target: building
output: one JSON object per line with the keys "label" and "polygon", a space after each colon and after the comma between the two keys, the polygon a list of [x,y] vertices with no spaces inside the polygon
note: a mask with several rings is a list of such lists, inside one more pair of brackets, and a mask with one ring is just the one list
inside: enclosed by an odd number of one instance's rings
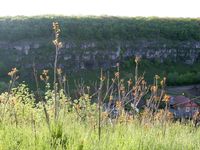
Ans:
{"label": "building", "polygon": [[192,118],[195,113],[200,110],[200,106],[196,103],[188,98],[184,96],[178,96],[174,97],[171,97],[169,105],[170,105],[170,111],[175,115],[173,116],[177,119],[182,118]]}

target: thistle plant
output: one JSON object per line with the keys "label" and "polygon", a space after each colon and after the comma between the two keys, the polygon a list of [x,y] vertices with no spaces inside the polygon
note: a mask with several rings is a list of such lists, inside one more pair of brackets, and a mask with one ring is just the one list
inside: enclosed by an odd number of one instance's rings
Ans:
{"label": "thistle plant", "polygon": [[9,97],[11,93],[11,91],[15,83],[15,82],[19,77],[18,75],[17,77],[18,70],[16,68],[12,68],[12,70],[7,74],[9,75],[11,79],[10,78],[10,82],[8,90],[8,97],[6,103],[9,101]]}
{"label": "thistle plant", "polygon": [[135,59],[135,65],[136,63],[135,72],[135,85],[138,80],[138,66],[141,59],[140,56],[136,56]]}
{"label": "thistle plant", "polygon": [[101,113],[102,99],[102,91],[103,85],[105,78],[103,75],[103,72],[101,68],[100,84],[99,90],[98,93],[98,115],[99,113],[98,118],[98,131],[99,141],[101,138]]}
{"label": "thistle plant", "polygon": [[[37,89],[39,95],[38,95],[41,99],[42,104],[44,113],[45,115],[46,122],[48,126],[48,129],[51,130],[50,127],[50,118],[48,113],[47,110],[44,99],[42,98],[41,97],[39,93],[39,90]],[[49,77],[48,72],[50,71],[46,70],[43,70],[42,74],[40,75],[40,79],[45,82],[46,87],[49,87],[49,82],[48,84]],[[37,72],[34,71],[35,80],[36,80],[36,85],[38,83],[37,78],[37,74],[35,74]]]}
{"label": "thistle plant", "polygon": [[55,118],[55,122],[58,118],[59,112],[59,101],[57,93],[58,89],[57,76],[57,69],[58,55],[59,51],[62,47],[62,42],[60,40],[60,31],[61,33],[60,27],[58,23],[59,22],[53,22],[53,27],[55,39],[54,38],[53,43],[55,47],[55,53],[54,68],[54,78],[53,82],[54,88],[54,98],[55,108],[55,112],[54,116]]}
{"label": "thistle plant", "polygon": [[[8,74],[9,77],[10,75],[10,79],[7,95],[7,97],[4,103],[4,108],[3,106],[1,117],[1,121],[3,121],[5,113],[6,108],[7,106],[8,101],[9,103],[11,92],[12,92],[12,88],[13,88],[16,81],[19,77],[17,74],[18,73],[18,69],[16,68],[12,68],[12,69]],[[13,109],[15,116],[16,124],[17,126],[17,121],[15,109]]]}

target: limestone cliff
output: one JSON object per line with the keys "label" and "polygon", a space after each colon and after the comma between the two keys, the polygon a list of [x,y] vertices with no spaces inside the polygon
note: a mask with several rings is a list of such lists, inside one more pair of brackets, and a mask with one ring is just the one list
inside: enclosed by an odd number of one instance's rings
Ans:
{"label": "limestone cliff", "polygon": [[70,71],[76,71],[80,69],[90,69],[102,67],[107,68],[114,66],[118,61],[138,55],[148,59],[155,59],[162,62],[166,60],[177,62],[177,61],[189,64],[192,64],[198,61],[200,57],[200,21],[197,19],[191,19],[141,18],[127,18],[105,17],[101,18],[93,17],[80,18],[76,17],[57,17],[38,17],[32,18],[28,17],[10,18],[0,18],[0,69],[12,67],[30,68],[34,62],[38,68],[47,68],[53,66],[54,52],[54,48],[52,42],[53,36],[51,28],[51,24],[54,20],[60,22],[62,33],[61,38],[63,42],[63,47],[60,51],[59,58],[59,65],[66,68]]}

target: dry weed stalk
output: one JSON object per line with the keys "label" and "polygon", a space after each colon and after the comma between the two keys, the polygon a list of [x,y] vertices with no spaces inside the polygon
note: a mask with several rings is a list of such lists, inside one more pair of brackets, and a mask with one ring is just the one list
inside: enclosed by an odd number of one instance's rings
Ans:
{"label": "dry weed stalk", "polygon": [[58,23],[59,22],[53,22],[53,27],[55,38],[53,41],[53,43],[55,47],[55,53],[54,68],[54,79],[53,83],[54,87],[54,94],[55,111],[54,118],[55,116],[55,121],[57,121],[59,113],[59,101],[57,93],[58,91],[57,75],[57,69],[58,55],[59,51],[62,47],[62,42],[60,40],[60,31],[61,33],[60,27]]}
{"label": "dry weed stalk", "polygon": [[[37,71],[35,67],[35,63],[33,66],[33,72],[36,84],[37,96],[42,103],[43,109],[45,116],[45,118],[49,131],[51,130],[50,127],[50,121],[49,114],[48,114],[44,99],[41,97],[39,90],[38,78]],[[43,70],[43,72],[41,76],[40,74],[40,79],[45,82],[45,86],[48,82],[49,78],[48,74],[48,70]]]}
{"label": "dry weed stalk", "polygon": [[[12,90],[12,88],[13,88],[16,81],[19,77],[17,74],[18,72],[17,68],[12,68],[12,69],[8,74],[9,77],[10,75],[10,79],[7,95],[7,97],[4,103],[4,108],[3,106],[1,117],[1,121],[3,122],[6,109],[8,102],[9,102]],[[13,106],[12,108],[14,112],[15,121],[16,125],[16,127],[18,123],[16,111],[14,105],[13,98],[12,101]]]}
{"label": "dry weed stalk", "polygon": [[98,92],[98,131],[99,141],[101,138],[101,113],[102,99],[102,89],[105,78],[103,75],[103,72],[101,68],[100,84],[100,86]]}

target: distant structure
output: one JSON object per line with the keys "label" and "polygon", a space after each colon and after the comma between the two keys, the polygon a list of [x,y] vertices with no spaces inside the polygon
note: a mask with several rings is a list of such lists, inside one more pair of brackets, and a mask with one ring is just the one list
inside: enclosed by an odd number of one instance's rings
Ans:
{"label": "distant structure", "polygon": [[170,113],[171,111],[174,115],[175,119],[179,119],[184,118],[188,119],[192,118],[195,113],[199,111],[200,111],[200,105],[199,105],[196,103],[192,101],[188,98],[184,96],[178,96],[174,97],[171,97],[170,101],[169,105],[170,103]]}

